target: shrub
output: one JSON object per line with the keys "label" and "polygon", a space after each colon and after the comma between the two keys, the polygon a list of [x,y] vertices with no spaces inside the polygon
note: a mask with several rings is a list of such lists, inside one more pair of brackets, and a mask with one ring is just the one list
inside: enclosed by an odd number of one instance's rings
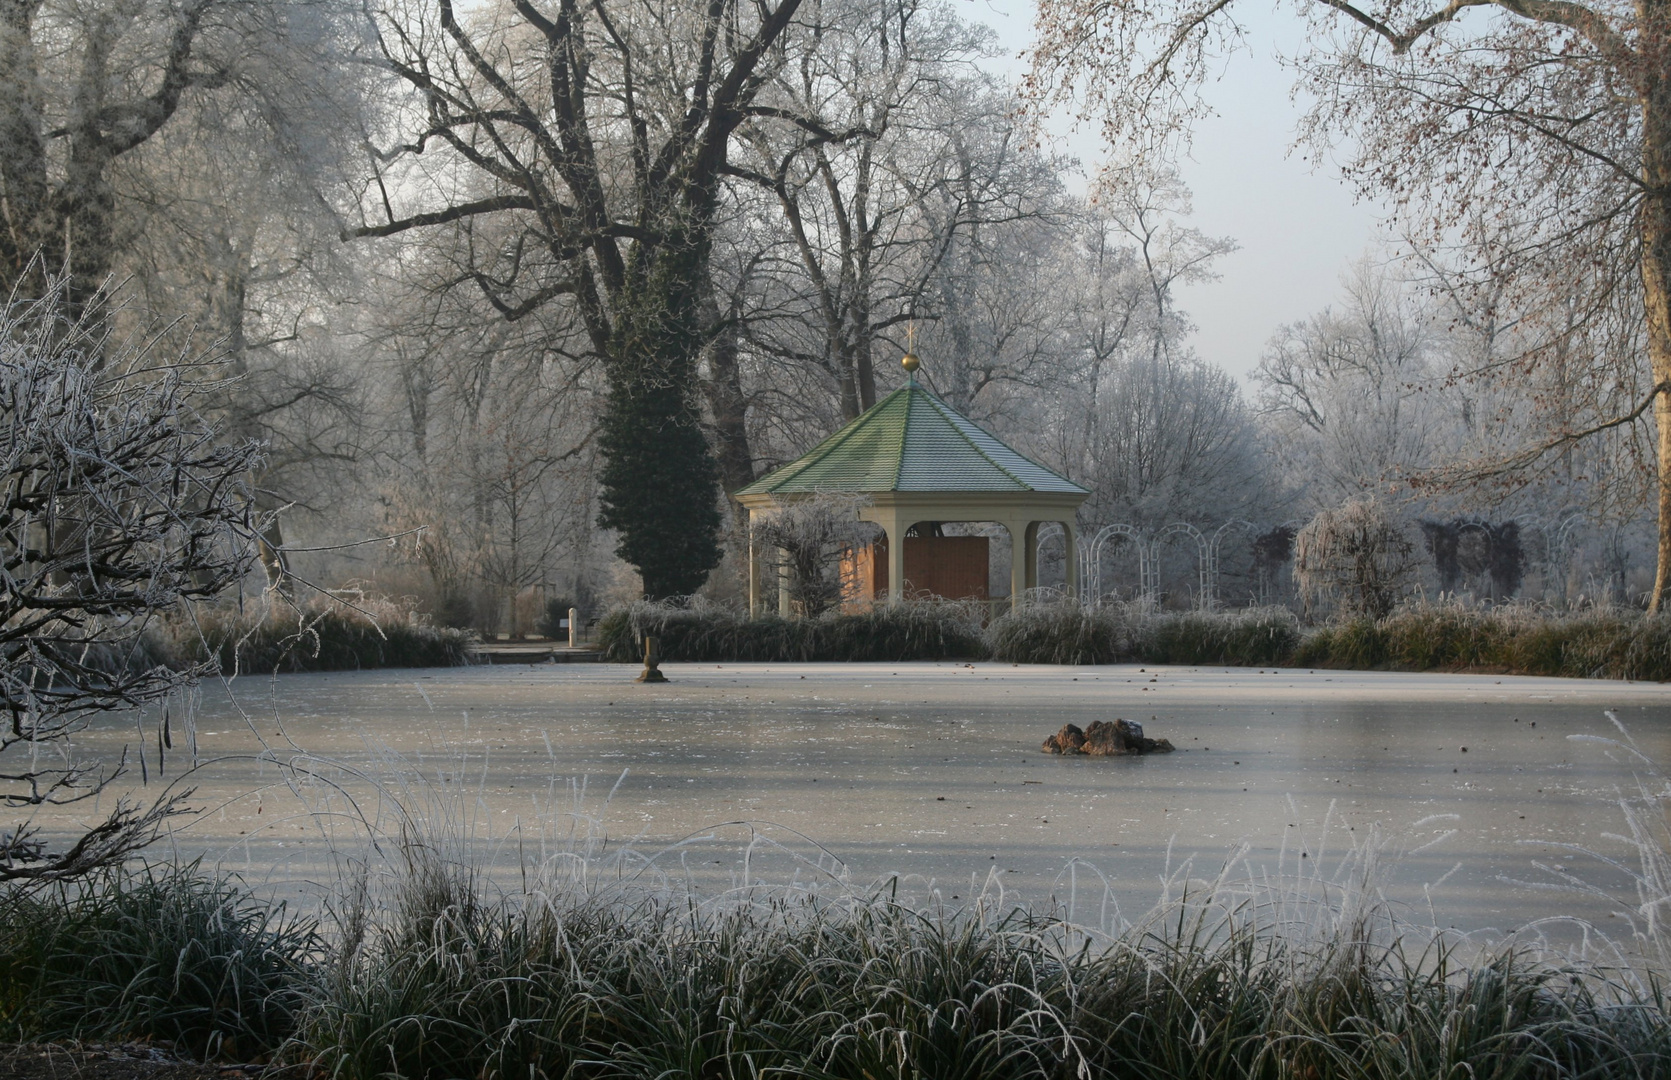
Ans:
{"label": "shrub", "polygon": [[1078,665],[1105,664],[1134,657],[1136,646],[1135,620],[1126,606],[1087,608],[1070,601],[1022,604],[994,621],[987,631],[993,658],[1010,662]]}
{"label": "shrub", "polygon": [[319,942],[312,923],[288,915],[284,906],[260,902],[231,879],[210,876],[195,863],[107,873],[37,894],[15,889],[0,895],[0,1029],[8,1039],[162,1039],[200,1056],[247,1058],[271,1052],[293,1032]]}
{"label": "shrub", "polygon": [[859,520],[858,511],[870,500],[827,492],[803,498],[750,518],[750,543],[764,555],[762,562],[769,579],[782,573],[794,612],[811,618],[825,613],[840,603],[844,590],[839,560],[846,554],[873,542],[881,530],[876,524]]}
{"label": "shrub", "polygon": [[1405,608],[1380,621],[1356,618],[1314,629],[1296,646],[1291,662],[1296,665],[1361,669],[1384,668],[1415,671],[1483,669],[1530,675],[1671,681],[1671,616],[1646,616],[1631,610],[1603,609],[1559,617],[1518,606],[1471,608],[1458,605],[1419,605]]}
{"label": "shrub", "polygon": [[405,609],[390,602],[359,597],[353,609],[327,598],[298,607],[274,603],[248,609],[217,608],[199,612],[193,624],[175,624],[175,635],[183,656],[216,658],[223,672],[263,673],[350,670],[390,667],[456,666],[467,663],[471,636],[467,631],[429,626]]}
{"label": "shrub", "polygon": [[1142,627],[1135,658],[1158,664],[1217,664],[1273,667],[1288,661],[1301,637],[1297,618],[1284,608],[1252,608],[1235,612],[1169,614],[1152,617]]}
{"label": "shrub", "polygon": [[695,602],[683,605],[641,603],[609,613],[600,624],[600,645],[608,659],[627,663],[642,659],[642,636],[655,634],[663,659],[694,661],[876,661],[989,657],[1006,662],[1076,665],[1139,662],[1160,664],[1329,667],[1362,670],[1485,670],[1534,675],[1671,681],[1671,616],[1647,617],[1630,610],[1601,610],[1560,617],[1521,606],[1411,605],[1379,620],[1359,615],[1307,630],[1284,608],[1254,608],[1224,612],[1153,613],[1136,604],[1087,608],[1064,600],[1029,603],[1002,616],[980,631],[975,608],[952,602],[919,602],[804,620],[768,615],[752,619],[733,609]]}
{"label": "shrub", "polygon": [[1409,583],[1416,569],[1415,546],[1404,526],[1374,497],[1363,497],[1349,501],[1337,508],[1324,510],[1298,531],[1294,544],[1294,576],[1308,609],[1313,602],[1338,605],[1339,609],[1349,614],[1380,618],[1387,616],[1407,593]]}
{"label": "shrub", "polygon": [[735,609],[695,600],[681,604],[641,601],[609,613],[598,624],[599,647],[607,659],[619,662],[640,661],[644,636],[656,636],[662,659],[678,661],[874,661],[978,658],[987,655],[975,607],[966,604],[942,601],[914,601],[895,606],[879,605],[859,613],[830,612],[814,619],[787,619],[772,613],[754,619]]}

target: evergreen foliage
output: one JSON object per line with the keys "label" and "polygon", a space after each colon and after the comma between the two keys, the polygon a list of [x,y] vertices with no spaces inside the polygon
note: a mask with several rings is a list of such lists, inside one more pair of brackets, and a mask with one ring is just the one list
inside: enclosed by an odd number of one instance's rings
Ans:
{"label": "evergreen foliage", "polygon": [[600,472],[601,501],[600,526],[618,531],[617,554],[640,571],[645,595],[655,600],[696,593],[722,556],[716,537],[721,523],[717,466],[701,426],[697,362],[703,344],[698,298],[707,244],[686,231],[685,243],[669,239],[652,252],[638,253],[637,280],[618,312],[608,369],[609,389],[600,425],[600,445],[606,460]]}

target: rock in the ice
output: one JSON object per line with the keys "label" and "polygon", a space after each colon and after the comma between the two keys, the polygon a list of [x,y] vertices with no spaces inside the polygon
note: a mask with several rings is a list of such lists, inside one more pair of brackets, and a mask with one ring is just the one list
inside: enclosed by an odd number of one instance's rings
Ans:
{"label": "rock in the ice", "polygon": [[1112,723],[1094,720],[1084,731],[1071,724],[1065,725],[1058,733],[1047,738],[1042,745],[1044,752],[1066,754],[1085,754],[1093,756],[1120,756],[1124,755],[1171,752],[1174,748],[1168,740],[1145,737],[1141,724],[1116,718]]}
{"label": "rock in the ice", "polygon": [[1063,726],[1059,732],[1046,738],[1041,748],[1044,752],[1060,754],[1082,754],[1085,741],[1085,731],[1070,723]]}

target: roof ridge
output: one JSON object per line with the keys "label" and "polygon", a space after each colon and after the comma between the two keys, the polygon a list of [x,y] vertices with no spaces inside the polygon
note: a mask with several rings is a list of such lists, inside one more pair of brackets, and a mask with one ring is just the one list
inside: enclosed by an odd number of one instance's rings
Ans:
{"label": "roof ridge", "polygon": [[1016,449],[1001,438],[951,407],[941,399],[931,393],[930,395],[947,415],[954,427],[959,427],[959,433],[980,453],[996,467],[1013,477],[1030,490],[1038,490],[992,458],[981,449],[956,422],[960,420],[1028,464],[1064,482],[1086,490],[1083,486]]}
{"label": "roof ridge", "polygon": [[900,427],[891,490],[898,490],[903,476],[906,454],[906,447],[910,429],[910,391],[921,389],[913,374],[906,384],[893,393],[906,395],[906,412]]}
{"label": "roof ridge", "polygon": [[[897,389],[823,440],[806,451],[792,464],[800,466],[792,471],[787,467],[783,470],[786,474],[774,482],[769,490],[775,490],[785,483],[793,480],[852,439],[860,430],[869,426],[880,413],[883,406],[903,392],[904,387]],[[900,448],[903,457],[903,435]],[[896,484],[898,470],[896,465]]]}
{"label": "roof ridge", "polygon": [[[941,416],[966,444],[995,468],[1026,490],[1033,491],[1037,489],[994,458],[970,436],[956,420],[963,419],[973,426],[973,421],[969,421],[932,392],[924,389],[930,401],[937,408]],[[996,437],[987,433],[992,438],[1006,449],[1018,456],[1023,456]]]}

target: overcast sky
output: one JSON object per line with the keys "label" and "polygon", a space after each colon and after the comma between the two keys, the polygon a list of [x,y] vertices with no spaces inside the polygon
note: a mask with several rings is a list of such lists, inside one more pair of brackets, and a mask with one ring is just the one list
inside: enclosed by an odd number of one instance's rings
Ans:
{"label": "overcast sky", "polygon": [[[1378,247],[1380,211],[1377,206],[1360,203],[1327,165],[1315,169],[1301,154],[1289,154],[1299,110],[1289,99],[1293,76],[1279,65],[1276,56],[1301,44],[1301,23],[1289,13],[1262,11],[1253,0],[1238,14],[1249,27],[1249,50],[1231,58],[1221,79],[1207,87],[1208,100],[1218,114],[1198,126],[1191,159],[1181,167],[1194,198],[1193,224],[1207,234],[1233,238],[1241,249],[1221,262],[1219,281],[1186,289],[1179,300],[1199,328],[1193,343],[1201,356],[1244,378],[1256,363],[1264,344],[1280,325],[1304,318],[1335,301],[1342,273],[1353,262]],[[1003,45],[1018,55],[1031,38],[1032,0],[957,0],[960,12],[995,28]],[[1069,149],[1091,166],[1103,155],[1100,136],[1089,129],[1068,135]],[[1025,65],[1015,61],[998,66],[1017,76]]]}

